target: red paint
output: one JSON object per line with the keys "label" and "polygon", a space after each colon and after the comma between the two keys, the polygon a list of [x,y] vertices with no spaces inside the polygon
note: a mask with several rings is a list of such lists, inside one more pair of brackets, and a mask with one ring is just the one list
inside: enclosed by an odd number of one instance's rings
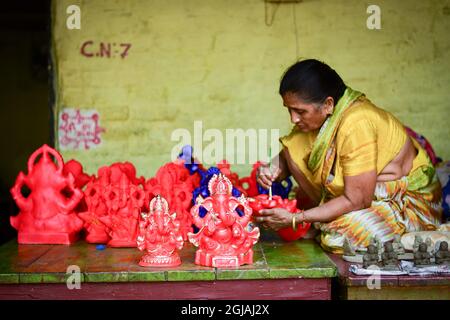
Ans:
{"label": "red paint", "polygon": [[[297,208],[297,200],[293,200],[283,199],[280,196],[274,195],[270,200],[268,195],[262,194],[253,198],[253,201],[250,201],[250,205],[254,212],[254,216],[258,216],[260,211],[264,209],[283,208],[292,213],[298,213],[299,211]],[[293,241],[298,239],[302,237],[306,234],[310,227],[311,223],[305,223],[304,226],[300,225],[297,226],[297,231],[295,231],[290,227],[278,230],[277,232],[282,239],[286,241]]]}
{"label": "red paint", "polygon": [[[11,225],[18,230],[18,242],[22,244],[69,244],[75,242],[83,225],[82,220],[78,218],[75,209],[83,197],[83,193],[76,185],[74,176],[70,172],[64,174],[64,163],[61,155],[55,150],[44,144],[32,154],[28,161],[28,175],[20,172],[11,191],[13,197],[20,210],[19,214],[10,218]],[[21,190],[26,185],[31,192],[28,197],[24,197]],[[51,160],[50,156],[54,157],[56,164]]]}
{"label": "red paint", "polygon": [[137,245],[139,250],[147,252],[140,260],[139,265],[146,267],[152,266],[159,267],[171,267],[181,265],[181,260],[177,251],[182,249],[184,242],[180,228],[180,223],[175,218],[177,213],[169,214],[169,207],[166,200],[158,195],[150,203],[150,210],[149,214],[142,213],[139,225],[139,234],[137,238]]}
{"label": "red paint", "polygon": [[[208,187],[211,196],[204,199],[199,196],[196,203],[191,210],[195,225],[201,230],[197,234],[188,233],[189,241],[199,248],[196,252],[195,263],[199,265],[214,267],[235,267],[245,264],[253,264],[253,252],[252,248],[259,238],[259,229],[248,224],[251,218],[252,212],[247,200],[244,196],[237,198],[231,196],[232,190],[232,185],[229,179],[223,175],[219,174],[213,176],[209,182]],[[200,208],[203,207],[207,212],[204,218],[200,217]],[[235,209],[239,208],[245,214],[241,217]]]}
{"label": "red paint", "polygon": [[82,146],[86,150],[101,143],[101,139],[100,134],[106,130],[99,126],[99,114],[95,112],[70,109],[64,109],[60,115],[59,138],[59,142],[62,149],[78,149]]}
{"label": "red paint", "polygon": [[104,57],[105,56],[109,58],[111,57],[111,44],[107,43],[100,42],[100,57]]}
{"label": "red paint", "polygon": [[[116,43],[103,42],[99,42],[99,45],[95,44],[91,39],[87,41],[83,42],[80,48],[80,54],[88,58],[94,57],[107,58],[115,58],[115,53],[119,53],[119,50],[114,50]],[[131,43],[120,43],[119,46],[121,50],[120,56],[123,60],[127,56],[130,49],[132,45]]]}
{"label": "red paint", "polygon": [[87,46],[91,46],[93,43],[93,41],[89,40],[90,41],[85,41],[82,45],[80,49],[80,53],[86,57],[88,57],[89,58],[94,56],[94,54],[92,52],[90,53],[86,51]]}
{"label": "red paint", "polygon": [[121,57],[122,59],[126,57],[128,54],[129,49],[131,48],[131,44],[129,43],[121,43],[120,45],[123,49],[122,54],[121,52]]}

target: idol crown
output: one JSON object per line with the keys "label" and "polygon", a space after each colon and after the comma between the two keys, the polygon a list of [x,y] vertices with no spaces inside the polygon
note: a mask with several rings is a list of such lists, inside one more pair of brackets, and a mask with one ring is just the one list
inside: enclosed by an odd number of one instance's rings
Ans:
{"label": "idol crown", "polygon": [[168,205],[167,200],[159,195],[158,195],[152,199],[149,206],[150,207],[150,211],[151,213],[155,212],[159,212],[168,213]]}
{"label": "idol crown", "polygon": [[228,178],[225,175],[221,174],[217,174],[219,175],[214,175],[211,179],[208,184],[208,189],[211,195],[219,194],[224,195],[231,195],[232,191],[232,184]]}

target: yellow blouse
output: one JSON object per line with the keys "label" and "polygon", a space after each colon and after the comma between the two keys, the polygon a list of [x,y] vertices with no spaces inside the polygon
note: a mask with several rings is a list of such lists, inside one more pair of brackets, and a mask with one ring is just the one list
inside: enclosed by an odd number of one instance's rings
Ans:
{"label": "yellow blouse", "polygon": [[[344,193],[344,176],[354,176],[374,169],[379,174],[388,163],[394,159],[405,143],[408,136],[401,122],[390,113],[375,106],[366,97],[361,97],[353,103],[343,115],[336,134],[336,157],[334,165],[334,176],[330,182],[320,181],[320,175],[313,176],[307,167],[308,158],[318,131],[303,133],[295,126],[290,134],[280,139],[284,147],[288,148],[291,158],[317,191],[321,190],[323,185],[334,198]],[[430,161],[425,151],[415,139],[411,139],[418,150],[418,154],[413,163],[412,171],[423,165],[429,165]]]}

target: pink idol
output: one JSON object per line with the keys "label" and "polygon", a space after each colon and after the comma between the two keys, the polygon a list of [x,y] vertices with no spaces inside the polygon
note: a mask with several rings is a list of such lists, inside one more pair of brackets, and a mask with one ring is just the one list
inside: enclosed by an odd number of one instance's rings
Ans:
{"label": "pink idol", "polygon": [[173,212],[176,212],[176,219],[180,224],[180,229],[182,233],[183,240],[187,240],[187,233],[192,231],[192,219],[189,210],[191,206],[192,193],[194,189],[194,181],[195,176],[191,176],[188,169],[185,168],[182,161],[174,161],[166,164],[157,170],[156,176],[147,181],[145,187],[149,199],[152,199],[155,195],[159,195],[167,200],[168,204]]}
{"label": "pink idol", "polygon": [[182,249],[184,243],[180,227],[180,223],[176,218],[176,213],[170,215],[167,200],[158,195],[150,201],[150,212],[141,214],[141,219],[139,223],[139,234],[137,238],[137,246],[139,250],[148,252],[140,259],[139,265],[146,267],[152,266],[155,267],[166,267],[179,266],[181,262],[178,251]]}

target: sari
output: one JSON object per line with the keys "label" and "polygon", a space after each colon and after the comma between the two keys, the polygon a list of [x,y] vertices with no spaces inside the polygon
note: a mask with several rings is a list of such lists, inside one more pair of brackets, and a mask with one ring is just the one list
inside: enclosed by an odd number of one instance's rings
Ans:
{"label": "sari", "polygon": [[[375,169],[378,175],[388,163],[394,159],[405,143],[408,136],[403,125],[391,114],[375,106],[362,93],[347,87],[344,94],[335,106],[333,114],[327,118],[318,132],[301,132],[296,128],[287,136],[279,140],[288,151],[291,158],[311,186],[320,196],[320,204],[344,194],[344,176],[353,176]],[[329,223],[314,223],[315,227],[321,230],[320,243],[325,250],[335,253],[342,253],[345,238],[355,247],[367,247],[371,240],[376,237],[383,242],[393,240],[395,236],[408,232],[426,230],[434,230],[439,226],[441,217],[441,191],[434,167],[426,152],[417,141],[410,138],[417,151],[410,173],[398,180],[385,182],[377,182],[372,202],[369,208],[345,213]]]}

